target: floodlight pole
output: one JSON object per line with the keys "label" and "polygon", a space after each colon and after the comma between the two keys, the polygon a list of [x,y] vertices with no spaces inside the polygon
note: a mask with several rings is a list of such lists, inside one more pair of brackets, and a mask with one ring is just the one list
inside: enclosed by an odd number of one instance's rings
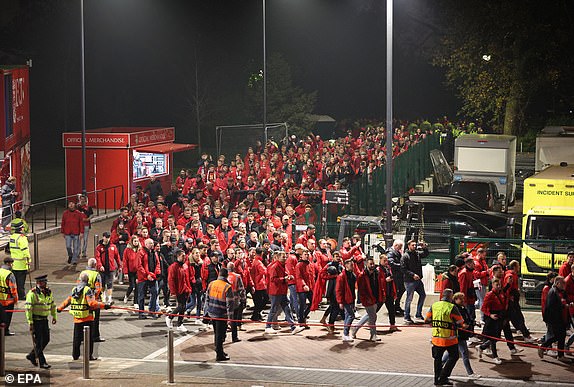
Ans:
{"label": "floodlight pole", "polygon": [[264,141],[264,147],[266,146],[268,138],[267,137],[267,74],[266,51],[266,0],[262,0],[263,10],[262,9],[263,27],[263,119]]}
{"label": "floodlight pole", "polygon": [[86,196],[86,131],[85,108],[85,54],[84,31],[84,0],[80,0],[81,12],[81,119],[82,141],[81,145],[82,161],[82,194]]}
{"label": "floodlight pole", "polygon": [[386,167],[386,217],[385,219],[386,233],[392,233],[392,180],[393,148],[392,144],[393,134],[393,124],[392,87],[393,73],[392,69],[393,39],[393,0],[387,0],[387,37],[386,44],[387,52],[386,59],[387,63],[386,86]]}

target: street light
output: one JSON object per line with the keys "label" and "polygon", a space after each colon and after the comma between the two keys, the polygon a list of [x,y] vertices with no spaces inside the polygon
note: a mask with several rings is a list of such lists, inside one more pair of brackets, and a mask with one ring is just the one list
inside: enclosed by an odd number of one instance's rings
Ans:
{"label": "street light", "polygon": [[387,63],[386,86],[386,127],[387,131],[386,146],[386,209],[385,228],[386,234],[390,234],[392,239],[392,168],[393,158],[392,160],[393,150],[392,142],[393,134],[392,94],[392,81],[393,77],[392,66],[393,41],[392,37],[393,29],[393,0],[387,0],[387,5],[386,9],[387,15],[387,37],[386,44],[387,52],[386,59]]}
{"label": "street light", "polygon": [[267,143],[267,90],[266,52],[266,0],[262,0],[262,4],[263,8],[262,10],[263,26],[263,120],[264,142],[264,148]]}
{"label": "street light", "polygon": [[86,133],[85,110],[85,61],[84,32],[84,0],[80,0],[81,10],[81,109],[82,149],[82,194],[86,196]]}

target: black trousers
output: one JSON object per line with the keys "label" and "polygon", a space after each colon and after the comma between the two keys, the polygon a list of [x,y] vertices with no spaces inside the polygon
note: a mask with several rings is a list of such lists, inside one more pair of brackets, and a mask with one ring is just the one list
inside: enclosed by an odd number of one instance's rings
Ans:
{"label": "black trousers", "polygon": [[14,309],[14,304],[10,304],[12,305],[5,305],[7,306],[0,305],[0,323],[3,323],[5,326],[5,332],[8,333],[12,318],[14,313],[12,312]]}
{"label": "black trousers", "polygon": [[253,320],[260,320],[262,319],[261,312],[265,307],[267,300],[267,294],[265,290],[256,290],[253,294],[254,309],[251,318]]}
{"label": "black trousers", "polygon": [[137,303],[138,299],[138,288],[136,283],[137,277],[137,272],[132,272],[134,273],[127,273],[128,275],[129,285],[126,292],[126,297],[129,297],[131,294],[133,290],[134,293],[134,304]]}
{"label": "black trousers", "polygon": [[329,305],[328,310],[330,310],[329,319],[328,321],[330,325],[332,325],[336,322],[338,315],[342,315],[344,320],[344,311],[339,308],[339,304],[337,302],[335,294],[333,293],[329,298]]}
{"label": "black trousers", "polygon": [[[442,347],[434,345],[432,347],[432,356],[434,360],[434,383],[439,384],[447,381],[451,374],[454,367],[456,363],[459,358],[459,352],[458,345],[457,344],[450,346],[446,347]],[[445,351],[447,351],[449,356],[447,361],[443,364],[442,359]]]}
{"label": "black trousers", "polygon": [[[72,354],[74,361],[80,358],[81,345],[83,341],[83,331],[85,326],[89,326],[91,332],[93,325],[93,321],[88,321],[86,322],[78,322],[74,323],[73,342],[73,349]],[[92,358],[94,341],[90,339],[90,349],[89,347],[90,354],[90,358]]]}
{"label": "black trousers", "polygon": [[223,344],[225,340],[226,336],[227,328],[227,320],[212,320],[212,324],[214,329],[214,338],[215,350],[218,357],[222,357],[226,354],[223,350]]}
{"label": "black trousers", "polygon": [[[565,346],[566,333],[567,329],[566,325],[562,324],[547,324],[547,330],[544,341],[541,346],[550,348],[554,342],[557,342],[557,346],[559,350],[564,350]],[[564,352],[558,351],[558,357],[564,357]]]}
{"label": "black trousers", "polygon": [[242,320],[243,316],[243,306],[239,306],[234,310],[233,315],[233,319],[234,321],[230,322],[231,332],[232,336],[232,340],[234,340],[238,339],[238,327],[239,327],[241,323],[235,321],[238,321]]}
{"label": "black trousers", "polygon": [[100,309],[97,309],[93,311],[92,312],[94,316],[94,319],[92,323],[91,332],[91,337],[92,341],[101,339],[100,338]]}
{"label": "black trousers", "polygon": [[176,308],[170,313],[172,313],[178,315],[179,315],[177,323],[177,327],[178,326],[182,325],[183,321],[183,316],[185,312],[186,308],[187,301],[189,297],[189,293],[184,293],[176,296],[177,304]]}
{"label": "black trousers", "polygon": [[[387,297],[384,304],[388,312],[389,320],[390,325],[395,325],[395,312],[396,312],[394,303],[395,301],[393,298]],[[378,304],[377,308],[377,312],[380,310],[383,304]]]}
{"label": "black trousers", "polygon": [[395,310],[397,310],[401,309],[400,306],[400,302],[402,297],[406,290],[404,283],[404,281],[400,280],[395,280],[396,292],[396,298],[394,302]]}
{"label": "black trousers", "polygon": [[519,304],[519,300],[510,300],[508,306],[508,310],[510,321],[515,328],[520,331],[525,338],[530,336],[530,333],[525,324],[525,320]]}
{"label": "black trousers", "polygon": [[48,319],[33,320],[33,337],[35,346],[34,347],[29,354],[30,357],[38,360],[41,365],[47,363],[43,352],[46,347],[50,341],[50,333]]}
{"label": "black trousers", "polygon": [[163,295],[163,299],[165,307],[170,305],[169,299],[170,297],[170,293],[167,278],[162,278],[159,283],[159,291],[161,291]]}
{"label": "black trousers", "polygon": [[[485,324],[482,333],[486,335],[498,338],[502,337],[501,336],[501,332],[505,329],[505,338],[508,340],[513,340],[512,334],[509,323],[504,321],[500,319],[496,320],[493,319],[489,316],[485,316]],[[497,347],[496,349],[497,340],[491,339],[487,339],[480,344],[480,348],[483,350],[489,347],[491,348],[493,358],[497,358]],[[505,324],[508,328],[504,328]],[[510,337],[507,335],[510,334]]]}
{"label": "black trousers", "polygon": [[304,324],[309,314],[312,301],[313,294],[311,290],[307,292],[297,292],[298,302],[298,309],[299,309],[297,313],[298,317],[298,322]]}
{"label": "black trousers", "polygon": [[26,278],[28,271],[26,270],[12,270],[16,280],[18,294],[18,298],[21,300],[25,300],[26,296],[25,285]]}

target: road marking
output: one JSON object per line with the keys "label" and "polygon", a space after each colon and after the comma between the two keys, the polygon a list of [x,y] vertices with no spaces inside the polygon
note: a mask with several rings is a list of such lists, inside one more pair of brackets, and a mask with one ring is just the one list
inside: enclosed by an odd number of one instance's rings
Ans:
{"label": "road marking", "polygon": [[[161,348],[150,354],[144,357],[143,360],[147,361],[148,360],[153,360],[167,352],[167,346]],[[188,340],[190,338],[194,336],[192,335],[185,335],[174,341],[174,348]]]}
{"label": "road marking", "polygon": [[[400,376],[421,378],[435,378],[430,374],[423,374],[383,371],[379,371],[348,369],[317,368],[293,366],[264,365],[233,363],[221,363],[209,362],[209,367],[238,368],[287,370],[298,371],[323,372],[330,374],[337,373],[388,376]],[[143,363],[165,363],[168,361],[161,359],[143,359],[100,357],[98,369],[104,371],[102,365],[111,366],[118,370],[118,364],[122,364],[123,370],[127,370],[128,367]],[[487,381],[495,383],[505,382],[510,384],[529,385],[537,385],[572,386],[572,383],[534,380],[530,381],[527,380],[483,377],[478,381]],[[49,355],[52,364],[63,363],[67,364],[73,362],[69,355]],[[22,353],[6,352],[6,360],[22,362]],[[180,365],[194,365],[205,366],[207,362],[201,361],[189,361],[177,360],[173,363]],[[450,378],[460,382],[465,382],[469,379],[463,375],[459,376],[455,375]],[[143,373],[131,370],[126,372],[132,372],[138,374]],[[208,376],[202,376],[202,378],[212,378]],[[80,361],[74,361],[80,364]]]}

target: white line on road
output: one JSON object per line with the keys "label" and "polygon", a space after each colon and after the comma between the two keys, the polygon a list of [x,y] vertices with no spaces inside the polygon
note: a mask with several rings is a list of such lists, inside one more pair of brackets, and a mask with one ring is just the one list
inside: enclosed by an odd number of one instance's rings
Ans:
{"label": "white line on road", "polygon": [[[144,357],[143,360],[153,360],[167,352],[167,346],[161,348],[150,354]],[[174,341],[174,348],[183,343],[192,337],[192,335],[183,335],[185,336],[181,337]]]}

